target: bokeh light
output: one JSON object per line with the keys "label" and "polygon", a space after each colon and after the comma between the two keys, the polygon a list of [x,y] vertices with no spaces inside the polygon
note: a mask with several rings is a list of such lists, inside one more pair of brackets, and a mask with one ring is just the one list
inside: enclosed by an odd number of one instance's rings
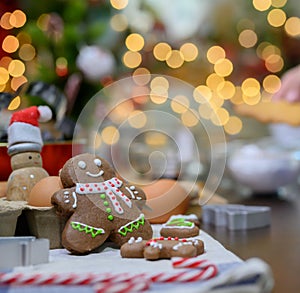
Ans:
{"label": "bokeh light", "polygon": [[138,85],[142,86],[148,84],[151,78],[150,72],[147,68],[141,67],[135,70],[132,75],[133,77],[134,82]]}
{"label": "bokeh light", "polygon": [[216,110],[212,112],[211,118],[210,118],[213,123],[214,124],[218,126],[223,126],[228,122],[229,118],[229,113],[226,109],[222,108],[217,108],[218,109],[214,109]]}
{"label": "bokeh light", "polygon": [[110,2],[113,8],[118,9],[116,10],[121,10],[125,8],[128,4],[128,0],[110,0]]}
{"label": "bokeh light", "polygon": [[234,96],[236,91],[233,83],[229,81],[225,81],[222,83],[218,84],[217,89],[217,93],[222,99],[226,100],[230,99]]}
{"label": "bokeh light", "polygon": [[280,89],[281,85],[281,81],[279,77],[275,75],[269,75],[265,77],[262,84],[264,89],[267,93],[273,94],[277,92]]}
{"label": "bokeh light", "polygon": [[19,47],[19,43],[18,39],[14,36],[13,35],[9,35],[5,37],[2,43],[2,48],[5,52],[10,53],[12,53],[16,51]]}
{"label": "bokeh light", "polygon": [[285,24],[284,28],[287,34],[291,36],[292,37],[299,37],[300,35],[300,18],[298,17],[291,17],[289,18],[288,18]]}
{"label": "bokeh light", "polygon": [[27,82],[27,78],[25,76],[22,76],[18,77],[13,77],[11,80],[11,89],[15,91],[16,91],[19,87]]}
{"label": "bokeh light", "polygon": [[283,58],[280,56],[275,54],[271,54],[265,61],[265,65],[269,72],[275,73],[281,71],[283,69],[284,63]]}
{"label": "bokeh light", "polygon": [[215,73],[213,73],[209,75],[206,80],[206,85],[212,90],[217,90],[218,86],[224,82],[225,81],[223,77]]}
{"label": "bokeh light", "polygon": [[285,23],[286,19],[286,13],[281,9],[272,9],[268,14],[267,19],[270,25],[274,27],[279,27],[283,25]]}
{"label": "bokeh light", "polygon": [[184,60],[184,61],[189,62],[194,61],[198,56],[198,49],[196,45],[192,43],[184,43],[180,48],[180,52],[182,53]]}
{"label": "bokeh light", "polygon": [[9,20],[11,25],[16,28],[19,28],[23,26],[26,22],[26,16],[24,12],[20,10],[15,10],[11,15]]}
{"label": "bokeh light", "polygon": [[189,108],[190,104],[188,98],[186,96],[182,95],[178,95],[174,97],[171,102],[171,107],[174,112],[178,113],[182,113],[186,112]]}
{"label": "bokeh light", "polygon": [[[211,99],[212,95],[212,91],[208,86],[204,85],[200,85],[194,89],[193,96],[195,101],[199,103],[205,103]],[[223,82],[223,79],[222,80]]]}
{"label": "bokeh light", "polygon": [[120,137],[120,134],[118,130],[115,126],[107,126],[102,130],[101,135],[103,142],[107,144],[108,145],[112,145],[118,142]]}
{"label": "bokeh light", "polygon": [[141,63],[142,61],[142,57],[140,53],[138,52],[127,51],[123,56],[123,61],[124,65],[128,67],[129,68],[134,68],[138,67]]}
{"label": "bokeh light", "polygon": [[131,113],[130,114],[128,118],[128,123],[134,128],[139,129],[145,126],[147,122],[147,118],[146,114],[142,111],[138,110],[136,110]]}
{"label": "bokeh light", "polygon": [[214,70],[216,73],[217,74],[222,77],[226,77],[230,75],[232,73],[233,69],[233,65],[231,61],[229,59],[225,58],[223,59],[219,59],[214,65]]}
{"label": "bokeh light", "polygon": [[272,0],[272,6],[277,8],[281,8],[281,7],[285,6],[288,0]]}
{"label": "bokeh light", "polygon": [[167,65],[171,68],[178,68],[182,66],[184,62],[184,57],[180,50],[173,50],[169,52],[166,57],[166,61]]}
{"label": "bokeh light", "polygon": [[128,27],[128,22],[127,17],[123,14],[115,14],[110,20],[110,25],[114,31],[120,32],[125,31]]}
{"label": "bokeh light", "polygon": [[1,27],[4,29],[9,30],[13,28],[13,27],[10,22],[11,12],[6,12],[1,16],[0,23]]}
{"label": "bokeh light", "polygon": [[220,46],[213,46],[209,48],[206,55],[208,60],[211,64],[215,64],[220,60],[225,58],[226,56],[225,50]]}
{"label": "bokeh light", "polygon": [[4,85],[8,82],[9,78],[9,73],[7,69],[3,67],[0,67],[0,85]]}
{"label": "bokeh light", "polygon": [[188,109],[188,110],[181,114],[181,118],[183,125],[189,127],[193,127],[197,125],[199,121],[199,117],[197,112],[193,109]]}
{"label": "bokeh light", "polygon": [[168,55],[172,50],[171,46],[168,44],[164,42],[159,42],[161,43],[156,44],[154,48],[153,49],[153,54],[156,59],[160,61],[164,61],[166,60]]}
{"label": "bokeh light", "polygon": [[33,60],[36,54],[35,48],[30,44],[25,44],[21,46],[18,52],[20,58],[25,61],[29,61]]}
{"label": "bokeh light", "polygon": [[9,74],[13,77],[19,77],[23,75],[25,71],[25,65],[22,61],[18,60],[12,60],[10,64],[9,65],[8,70]]}
{"label": "bokeh light", "polygon": [[136,52],[141,50],[144,47],[144,43],[145,45],[144,39],[141,35],[136,33],[131,33],[133,34],[128,35],[125,41],[125,44],[127,48],[131,51]]}
{"label": "bokeh light", "polygon": [[256,34],[253,30],[247,29],[245,29],[240,33],[238,38],[240,45],[246,48],[250,48],[256,45],[258,39]]}
{"label": "bokeh light", "polygon": [[260,83],[254,78],[246,78],[242,83],[242,84],[241,88],[244,95],[249,97],[253,97],[257,96],[260,91]]}
{"label": "bokeh light", "polygon": [[268,10],[271,6],[272,5],[272,1],[270,0],[253,0],[252,3],[255,9],[259,11],[264,11]]}
{"label": "bokeh light", "polygon": [[240,118],[236,116],[230,116],[227,122],[224,126],[224,129],[226,133],[230,135],[234,135],[238,134],[241,130],[243,126],[243,124]]}
{"label": "bokeh light", "polygon": [[10,103],[8,107],[8,110],[12,111],[18,109],[21,103],[21,99],[20,96],[16,96]]}
{"label": "bokeh light", "polygon": [[204,103],[200,105],[199,104],[198,111],[199,113],[201,118],[207,119],[208,120],[210,119],[212,115],[213,109],[210,105],[209,103]]}

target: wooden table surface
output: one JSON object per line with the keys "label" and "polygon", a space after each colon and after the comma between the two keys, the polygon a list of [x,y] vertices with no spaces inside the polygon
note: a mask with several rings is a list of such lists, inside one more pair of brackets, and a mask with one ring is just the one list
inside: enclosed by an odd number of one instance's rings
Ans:
{"label": "wooden table surface", "polygon": [[218,228],[212,225],[203,224],[202,229],[210,234],[228,249],[244,260],[254,257],[259,257],[270,265],[275,280],[274,293],[289,293],[300,292],[300,199],[300,193],[298,197],[291,199],[281,199],[275,196],[253,196],[245,199],[231,200],[228,202],[233,203],[252,205],[261,205],[271,207],[271,226],[262,228],[247,230],[235,231],[231,231],[226,228]]}

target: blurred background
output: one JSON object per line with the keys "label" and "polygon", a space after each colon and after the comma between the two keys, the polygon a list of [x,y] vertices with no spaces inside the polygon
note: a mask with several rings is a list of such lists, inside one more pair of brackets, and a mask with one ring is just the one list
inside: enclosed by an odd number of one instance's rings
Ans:
{"label": "blurred background", "polygon": [[[272,102],[272,97],[280,88],[282,74],[300,63],[300,8],[298,0],[254,0],[250,1],[218,0],[205,1],[199,0],[109,0],[74,0],[32,1],[3,0],[0,4],[0,95],[0,135],[2,143],[7,141],[6,131],[11,112],[32,104],[48,104],[54,112],[54,121],[44,126],[43,133],[45,141],[67,141],[72,139],[77,118],[88,101],[104,87],[122,78],[142,76],[136,87],[138,98],[122,103],[110,117],[110,124],[97,134],[97,147],[102,148],[116,143],[118,129],[116,125],[125,119],[131,119],[130,128],[139,129],[143,127],[146,119],[143,113],[149,98],[151,103],[161,106],[167,101],[161,98],[168,92],[168,81],[163,75],[177,78],[194,86],[192,96],[175,95],[169,109],[170,113],[176,113],[184,126],[189,128],[197,136],[195,129],[200,120],[206,120],[224,131],[231,155],[250,141],[252,146],[246,150],[246,156],[266,157],[266,149],[272,148],[270,158],[278,157],[278,150],[292,156],[293,169],[299,157],[295,151],[300,145],[298,125],[300,121],[300,103]],[[161,133],[157,137],[152,135],[140,139],[149,147],[165,147],[167,141]],[[97,108],[98,115],[105,111],[105,107],[109,102],[109,97],[103,97]],[[150,73],[159,75],[150,81]],[[237,170],[246,164],[242,161]],[[283,176],[281,168],[277,173]],[[267,162],[262,168],[269,167]],[[210,103],[204,103],[203,98]]]}

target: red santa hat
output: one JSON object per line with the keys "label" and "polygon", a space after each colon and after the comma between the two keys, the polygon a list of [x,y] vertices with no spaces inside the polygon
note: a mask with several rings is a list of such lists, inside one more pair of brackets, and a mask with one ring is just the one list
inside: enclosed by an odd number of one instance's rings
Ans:
{"label": "red santa hat", "polygon": [[47,106],[33,106],[16,112],[12,115],[8,129],[8,154],[11,155],[22,152],[33,151],[40,152],[43,146],[43,142],[39,126],[39,122],[46,122],[52,118],[52,113],[51,109]]}

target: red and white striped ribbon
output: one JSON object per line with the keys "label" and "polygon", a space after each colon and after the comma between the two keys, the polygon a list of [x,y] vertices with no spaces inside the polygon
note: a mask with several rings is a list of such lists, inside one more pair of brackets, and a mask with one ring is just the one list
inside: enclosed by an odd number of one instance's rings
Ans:
{"label": "red and white striped ribbon", "polygon": [[116,274],[114,273],[33,273],[19,273],[15,272],[7,273],[0,273],[0,285],[23,285],[37,286],[46,285],[74,285],[72,286],[89,285],[94,286],[94,288],[97,293],[104,292],[123,293],[136,292],[141,292],[148,289],[153,282],[163,283],[182,282],[191,282],[205,280],[212,278],[217,275],[217,269],[215,265],[205,260],[204,261],[191,258],[173,258],[172,263],[174,268],[186,268],[178,272],[146,273],[139,274],[125,273]]}

